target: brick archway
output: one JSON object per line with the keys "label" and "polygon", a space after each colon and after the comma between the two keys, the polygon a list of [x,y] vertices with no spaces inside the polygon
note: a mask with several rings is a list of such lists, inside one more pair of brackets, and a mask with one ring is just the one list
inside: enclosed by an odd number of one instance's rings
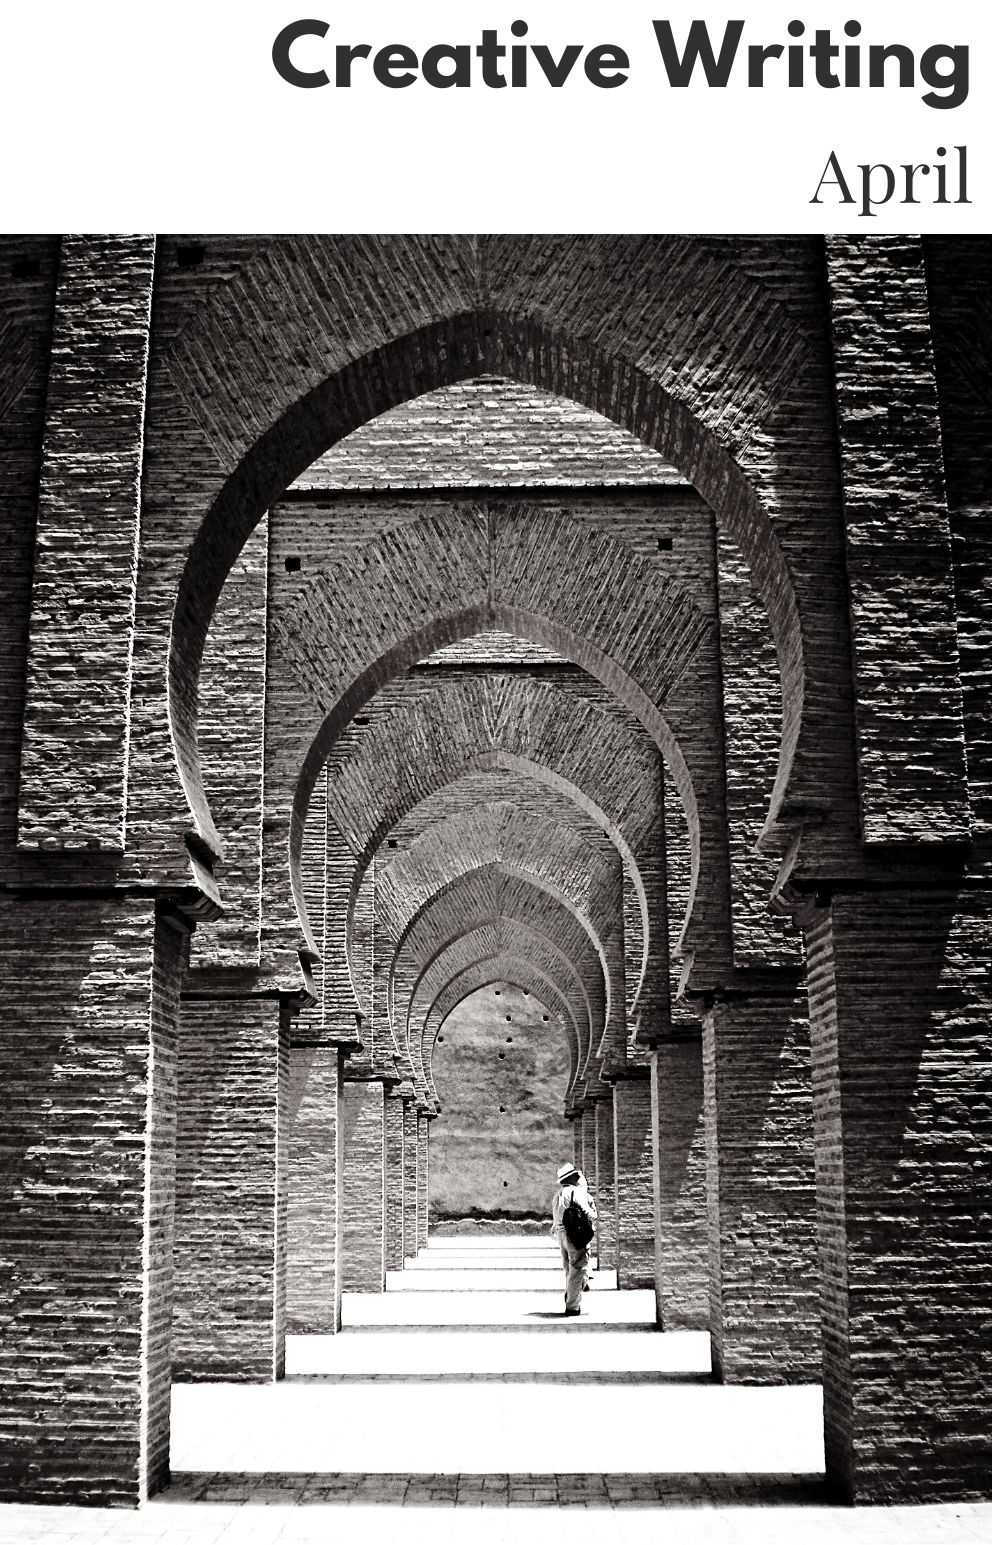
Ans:
{"label": "brick archway", "polygon": [[[301,862],[307,811],[315,782],[339,734],[384,681],[440,646],[496,628],[550,647],[579,664],[616,693],[617,697],[635,714],[664,757],[684,807],[689,834],[692,871],[686,917],[688,923],[699,884],[701,867],[708,846],[716,865],[726,865],[724,826],[714,820],[711,833],[704,830],[691,772],[682,749],[666,720],[641,686],[597,647],[536,614],[503,605],[484,602],[475,608],[439,620],[369,667],[324,720],[318,736],[311,744],[295,787],[289,834],[290,877],[298,915],[311,949],[316,953],[316,944],[309,925]],[[713,877],[714,890],[726,885],[725,873]]]}
{"label": "brick archway", "polygon": [[[650,939],[647,898],[641,872],[646,853],[654,856],[659,840],[654,826],[663,817],[651,807],[658,793],[651,785],[657,757],[645,736],[636,736],[613,715],[546,682],[521,684],[512,682],[497,701],[479,685],[449,684],[408,708],[396,710],[387,726],[374,721],[361,732],[361,752],[341,749],[328,773],[328,816],[340,854],[333,866],[337,876],[350,864],[352,875],[330,909],[347,918],[346,937],[333,945],[351,957],[357,899],[372,857],[396,827],[418,808],[457,789],[459,781],[506,773],[568,800],[607,836],[619,853],[633,882],[642,919],[642,962],[636,990],[641,991]],[[402,779],[399,762],[406,744],[418,745],[415,782]]]}
{"label": "brick archway", "polygon": [[572,953],[540,928],[540,920],[504,916],[478,919],[476,927],[453,939],[431,967],[418,999],[412,1003],[410,1017],[415,1026],[425,1025],[432,1005],[458,973],[505,950],[532,959],[536,966],[557,983],[562,996],[568,1004],[576,1030],[576,1078],[584,1078],[593,1045],[602,1027],[603,994],[572,958]]}
{"label": "brick archway", "polygon": [[[767,830],[780,814],[802,726],[806,670],[798,603],[768,510],[720,436],[728,412],[717,412],[710,425],[679,398],[677,383],[661,386],[662,362],[642,369],[580,337],[562,334],[513,313],[471,311],[390,342],[349,365],[291,404],[248,450],[219,493],[193,541],[180,582],[173,618],[169,662],[170,721],[177,763],[203,851],[220,853],[220,844],[203,787],[197,746],[198,674],[206,633],[224,579],[258,519],[294,477],[336,440],[399,401],[485,370],[496,370],[576,400],[607,415],[660,452],[694,483],[742,549],[769,613],[782,679],[784,713],[779,765]],[[697,375],[704,374],[713,352],[713,320],[699,338],[700,358],[691,360]],[[462,635],[451,618],[448,630],[423,634],[420,647],[428,649]],[[781,367],[767,363],[777,399],[786,388]],[[640,340],[648,359],[654,339],[648,332]],[[726,359],[720,370],[720,394],[727,392]],[[752,409],[762,396],[751,389]],[[499,625],[490,612],[487,626]]]}
{"label": "brick archway", "polygon": [[[540,899],[540,911],[548,916],[543,931],[551,935],[558,910],[568,914],[581,931],[601,969],[604,995],[603,1032],[611,1024],[618,1009],[623,1015],[623,987],[614,979],[606,949],[593,924],[569,895],[537,871],[501,860],[478,863],[468,862],[458,875],[443,884],[414,912],[393,949],[389,975],[389,1013],[395,1036],[405,1045],[409,1036],[412,1010],[433,964],[461,932],[445,933],[445,929],[462,929],[462,920],[474,918],[472,908],[477,896],[485,895],[485,902],[499,901],[500,911],[495,916],[517,917],[518,893],[534,892]],[[507,913],[502,910],[504,891],[507,896]]]}
{"label": "brick archway", "polygon": [[439,1027],[439,1016],[459,982],[474,979],[472,974],[496,970],[494,962],[511,962],[518,977],[534,972],[537,979],[550,985],[562,1007],[564,1028],[569,1047],[570,1067],[566,1101],[572,1100],[581,1083],[591,1076],[598,1088],[599,1080],[588,1072],[596,1011],[577,967],[553,940],[521,919],[491,920],[452,943],[432,968],[430,986],[421,1003],[413,1007],[414,1034],[411,1040],[412,1055],[427,1088],[431,1052]]}
{"label": "brick archway", "polygon": [[433,1074],[433,1057],[438,1038],[448,1018],[461,1003],[478,991],[497,982],[504,983],[532,996],[557,1014],[555,1024],[562,1037],[569,1060],[566,1090],[573,1088],[577,1069],[578,1036],[571,1010],[559,987],[546,975],[525,958],[505,950],[477,961],[465,968],[447,984],[429,1010],[420,1032],[421,1058],[429,1096],[440,1105]]}

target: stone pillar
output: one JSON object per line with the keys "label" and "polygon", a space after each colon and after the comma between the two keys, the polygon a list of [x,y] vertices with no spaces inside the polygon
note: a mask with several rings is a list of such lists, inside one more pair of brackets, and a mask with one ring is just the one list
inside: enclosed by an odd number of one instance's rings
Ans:
{"label": "stone pillar", "polygon": [[654,1288],[654,1171],[651,1125],[651,1086],[649,1078],[627,1078],[617,1082],[614,1089],[614,1139],[616,1163],[617,1203],[617,1259],[618,1283],[621,1289]]}
{"label": "stone pillar", "polygon": [[135,1507],[168,1481],[176,1050],[179,989],[188,954],[188,926],[149,899],[115,897],[44,900],[0,897],[0,1047],[0,1196],[3,1272],[0,1276],[0,1378],[5,1392],[0,1419],[0,1500]]}
{"label": "stone pillar", "polygon": [[179,1047],[174,1300],[172,1326],[174,1376],[180,1380],[266,1381],[283,1377],[285,1355],[285,1282],[288,1172],[289,1006],[275,998],[183,998]]}
{"label": "stone pillar", "polygon": [[755,988],[754,995],[720,998],[704,1012],[703,1049],[710,1255],[710,1323],[714,1373],[724,1382],[777,1383],[815,1381],[819,1379],[820,1353],[811,1074],[805,992],[791,969]]}
{"label": "stone pillar", "polygon": [[429,1181],[429,1146],[430,1118],[423,1112],[417,1112],[417,1249],[426,1248],[428,1241]]}
{"label": "stone pillar", "polygon": [[385,1284],[385,1172],[384,1149],[384,1087],[381,1081],[345,1082],[343,1108],[344,1140],[344,1213],[342,1286],[345,1291],[382,1292]]}
{"label": "stone pillar", "polygon": [[341,1144],[343,1127],[340,1118],[342,1079],[342,1055],[336,1045],[293,1046],[290,1055],[291,1118],[295,1107],[289,1142],[289,1196],[287,1238],[287,1332],[293,1334],[334,1334],[340,1329]]}
{"label": "stone pillar", "polygon": [[384,1104],[385,1265],[387,1270],[401,1270],[403,1266],[405,1230],[404,1216],[405,1206],[405,1153],[404,1126],[406,1101],[395,1085],[385,1093]]}
{"label": "stone pillar", "polygon": [[418,1216],[418,1114],[415,1100],[408,1098],[403,1103],[403,1202],[404,1224],[404,1258],[414,1258],[417,1252]]}
{"label": "stone pillar", "polygon": [[583,1139],[583,1128],[584,1112],[580,1109],[572,1118],[573,1154],[573,1161],[578,1169],[582,1171],[584,1164]]}
{"label": "stone pillar", "polygon": [[651,1053],[652,1128],[655,1138],[655,1285],[658,1324],[664,1331],[709,1329],[709,1260],[707,1215],[706,1135],[704,1115],[702,1048],[699,1039],[663,1042]]}
{"label": "stone pillar", "polygon": [[989,1306],[992,1127],[992,1062],[989,1051],[992,987],[988,965],[992,893],[987,881],[972,887],[838,894],[806,919],[817,1154],[817,1192],[823,1283],[825,1451],[828,1478],[852,1502],[883,1502],[988,1496],[992,1424]]}
{"label": "stone pillar", "polygon": [[598,1265],[604,1269],[616,1268],[616,1181],[615,1140],[613,1099],[597,1101],[595,1109],[596,1165],[595,1187],[598,1216],[597,1229]]}

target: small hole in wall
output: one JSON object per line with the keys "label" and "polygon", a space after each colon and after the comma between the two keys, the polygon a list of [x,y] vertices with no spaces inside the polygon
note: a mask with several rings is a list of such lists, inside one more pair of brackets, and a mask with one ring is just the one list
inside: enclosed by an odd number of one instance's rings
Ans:
{"label": "small hole in wall", "polygon": [[505,1017],[508,1022],[511,1020],[511,1017],[508,1013]]}
{"label": "small hole in wall", "polygon": [[505,1053],[502,1053],[498,1054],[500,1060],[504,1060],[505,1058]]}
{"label": "small hole in wall", "polygon": [[550,1017],[546,1014],[545,1013],[542,1017],[544,1021],[548,1021]]}
{"label": "small hole in wall", "polygon": [[177,267],[182,268],[190,268],[202,264],[205,256],[205,248],[201,245],[182,245],[177,248]]}
{"label": "small hole in wall", "polygon": [[495,989],[495,994],[496,996],[500,996],[501,994],[499,989]]}
{"label": "small hole in wall", "polygon": [[293,573],[301,571],[302,561],[299,556],[287,556],[285,559],[285,568],[287,572]]}
{"label": "small hole in wall", "polygon": [[508,1182],[504,1180],[503,1183],[503,1187],[506,1188],[508,1187]]}
{"label": "small hole in wall", "polygon": [[507,1044],[512,1044],[512,1037],[507,1037]]}
{"label": "small hole in wall", "polygon": [[444,1038],[443,1036],[439,1036],[437,1037],[438,1043],[443,1043]]}
{"label": "small hole in wall", "polygon": [[13,279],[24,279],[40,276],[40,261],[36,259],[31,259],[24,256],[14,260],[12,264],[11,272]]}
{"label": "small hole in wall", "polygon": [[501,1105],[499,1108],[499,1112],[504,1113],[506,1109],[506,1107]]}
{"label": "small hole in wall", "polygon": [[529,991],[525,989],[524,991],[523,989],[523,995],[525,996],[529,996]]}
{"label": "small hole in wall", "polygon": [[391,849],[396,849],[397,845],[397,839],[387,839],[387,846]]}
{"label": "small hole in wall", "polygon": [[357,726],[364,727],[368,725],[370,721],[367,716],[356,716],[352,722]]}
{"label": "small hole in wall", "polygon": [[670,537],[658,537],[658,552],[673,551],[673,539]]}

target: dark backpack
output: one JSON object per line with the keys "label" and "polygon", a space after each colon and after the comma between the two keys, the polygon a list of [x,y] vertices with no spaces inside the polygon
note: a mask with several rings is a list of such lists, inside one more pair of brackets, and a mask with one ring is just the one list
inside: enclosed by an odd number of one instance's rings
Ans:
{"label": "dark backpack", "polygon": [[574,1197],[563,1210],[562,1225],[568,1241],[577,1249],[584,1249],[591,1241],[595,1232],[593,1222],[589,1212],[576,1201]]}

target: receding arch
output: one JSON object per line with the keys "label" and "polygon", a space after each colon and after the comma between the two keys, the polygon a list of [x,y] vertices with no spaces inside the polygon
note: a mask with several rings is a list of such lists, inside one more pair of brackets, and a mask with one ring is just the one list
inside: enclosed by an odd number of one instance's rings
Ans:
{"label": "receding arch", "polygon": [[[370,701],[385,680],[400,673],[436,649],[482,632],[501,630],[551,648],[582,667],[614,693],[636,717],[661,751],[683,804],[690,837],[691,877],[686,917],[688,923],[699,882],[701,851],[700,814],[691,775],[679,742],[664,717],[642,688],[594,645],[546,619],[517,608],[487,601],[475,607],[437,619],[381,656],[345,692],[325,718],[303,762],[294,797],[289,840],[290,876],[299,917],[310,948],[316,956],[317,948],[307,916],[301,861],[306,816],[313,788],[338,736],[358,711]],[[385,835],[386,826],[378,835],[378,841]]]}
{"label": "receding arch", "polygon": [[[395,945],[389,968],[389,1014],[395,1027],[396,1019],[393,998],[396,978],[402,953],[422,920],[431,915],[443,902],[476,883],[497,876],[518,880],[531,889],[544,895],[569,914],[584,932],[600,962],[605,988],[604,1025],[610,1022],[611,1009],[618,996],[603,943],[592,922],[566,893],[536,872],[502,861],[480,865],[469,861],[459,874],[435,892],[413,913]],[[420,984],[435,959],[436,955],[422,959],[411,986],[410,1001],[412,1005]],[[409,1009],[403,1020],[402,1030],[409,1034]]]}
{"label": "receding arch", "polygon": [[[542,972],[514,955],[502,952],[465,967],[442,990],[426,1015],[421,1031],[422,1046],[430,1044],[425,1056],[422,1051],[422,1063],[429,1093],[440,1104],[433,1072],[433,1059],[438,1037],[447,1020],[460,1004],[477,992],[500,981],[532,996],[556,1014],[556,1026],[561,1034],[569,1060],[565,1094],[573,1086],[578,1057],[577,1036],[571,1011],[553,981]],[[570,1036],[568,1031],[569,1023],[573,1029]]]}
{"label": "receding arch", "polygon": [[[424,981],[419,1000],[411,1005],[411,1017],[417,1026],[426,1023],[430,1008],[450,980],[461,971],[502,952],[508,952],[534,963],[558,984],[560,993],[569,1003],[577,1034],[576,1079],[591,1076],[589,1070],[594,1029],[599,1017],[582,974],[567,952],[553,939],[527,920],[505,917],[481,919],[450,942],[438,957]],[[411,1055],[419,1050],[414,1041],[411,1045]]]}
{"label": "receding arch", "polygon": [[[452,764],[439,763],[437,780],[427,780],[426,792],[413,794],[403,790],[375,821],[356,862],[346,903],[345,947],[350,960],[357,898],[372,858],[388,834],[419,806],[449,789],[455,789],[459,781],[484,773],[508,772],[547,788],[575,806],[606,836],[617,850],[634,887],[641,913],[644,942],[636,992],[639,999],[646,975],[650,932],[647,897],[638,859],[617,809],[608,810],[601,801],[607,792],[581,787],[548,763],[502,747],[494,751],[472,752]],[[542,683],[542,695],[553,690]],[[361,998],[356,987],[356,1001]]]}
{"label": "receding arch", "polygon": [[[221,848],[202,782],[197,741],[198,679],[205,638],[224,579],[258,519],[304,469],[333,444],[371,418],[409,398],[484,371],[497,372],[576,400],[602,413],[657,450],[695,485],[742,551],[767,610],[777,650],[783,697],[783,721],[778,768],[765,832],[770,832],[781,812],[803,720],[805,669],[802,629],[794,587],[767,508],[715,430],[650,372],[662,373],[661,363],[637,364],[624,355],[623,344],[613,354],[586,337],[561,332],[522,312],[468,309],[401,336],[356,359],[298,398],[259,436],[227,480],[195,535],[179,582],[169,644],[168,683],[169,720],[176,760],[200,845],[218,856]],[[700,338],[700,370],[714,350]],[[440,632],[425,650],[456,639]],[[643,337],[643,360],[651,361],[650,337]]]}

